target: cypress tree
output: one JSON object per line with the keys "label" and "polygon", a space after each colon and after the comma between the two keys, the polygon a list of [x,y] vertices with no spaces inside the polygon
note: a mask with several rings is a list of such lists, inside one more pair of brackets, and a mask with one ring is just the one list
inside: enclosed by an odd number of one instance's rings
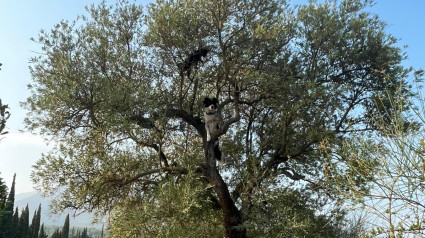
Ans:
{"label": "cypress tree", "polygon": [[29,211],[28,204],[25,209],[21,212],[21,215],[19,219],[19,233],[18,231],[19,237],[25,238],[28,238],[29,236]]}
{"label": "cypress tree", "polygon": [[1,212],[3,211],[5,204],[7,196],[7,187],[4,181],[3,182],[3,178],[0,177],[0,215],[1,217]]}
{"label": "cypress tree", "polygon": [[68,214],[65,220],[64,227],[63,225],[62,232],[62,238],[69,238],[69,225],[70,227],[69,220],[69,214]]}
{"label": "cypress tree", "polygon": [[36,212],[35,210],[33,215],[31,224],[29,226],[29,233],[28,237],[31,238],[35,237],[34,236],[34,225],[36,216]]}
{"label": "cypress tree", "polygon": [[41,226],[38,236],[38,238],[47,238],[48,237],[44,230],[44,222]]}
{"label": "cypress tree", "polygon": [[34,217],[33,215],[32,222],[30,228],[30,238],[38,238],[38,233],[40,228],[40,224],[41,208],[41,204],[39,204],[39,206],[38,210],[34,212]]}
{"label": "cypress tree", "polygon": [[33,238],[38,238],[39,229],[40,229],[41,212],[41,205],[40,203],[36,214],[36,219],[34,220],[33,218],[33,230],[34,234]]}
{"label": "cypress tree", "polygon": [[61,233],[61,232],[58,228],[51,236],[51,238],[62,238]]}
{"label": "cypress tree", "polygon": [[16,173],[13,177],[13,180],[11,188],[7,199],[5,203],[4,204],[4,208],[2,212],[1,210],[0,223],[0,238],[8,238],[12,237],[12,235],[13,231],[11,226],[12,224],[12,220],[13,212],[15,197],[15,185]]}
{"label": "cypress tree", "polygon": [[19,210],[17,206],[15,209],[15,211],[13,215],[11,224],[11,228],[12,234],[11,232],[11,237],[18,237],[19,223]]}
{"label": "cypress tree", "polygon": [[73,227],[70,233],[70,237],[72,238],[76,238],[76,232],[75,227]]}
{"label": "cypress tree", "polygon": [[88,235],[87,228],[84,228],[82,233],[81,238],[88,238]]}
{"label": "cypress tree", "polygon": [[12,184],[8,198],[5,204],[4,212],[9,212],[10,216],[12,216],[13,212],[14,203],[15,199],[15,184],[16,174],[14,174]]}

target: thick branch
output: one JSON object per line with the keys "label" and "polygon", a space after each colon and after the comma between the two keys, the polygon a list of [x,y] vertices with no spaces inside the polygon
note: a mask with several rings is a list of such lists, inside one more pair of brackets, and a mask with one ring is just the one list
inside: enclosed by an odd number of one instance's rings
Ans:
{"label": "thick branch", "polygon": [[150,129],[154,128],[155,126],[152,119],[143,117],[142,115],[134,115],[129,117],[129,120],[136,122],[136,124],[143,128]]}
{"label": "thick branch", "polygon": [[236,227],[242,224],[242,216],[239,210],[236,206],[230,195],[228,187],[215,167],[213,168],[208,166],[202,169],[205,176],[208,180],[211,185],[213,185],[213,188],[217,195],[219,199],[219,203],[223,213],[224,223],[226,231],[226,237],[232,238],[235,237],[245,237],[245,230],[237,230]]}
{"label": "thick branch", "polygon": [[171,109],[167,109],[165,115],[167,116],[165,117],[175,118],[179,118],[195,128],[202,137],[206,137],[206,132],[204,124],[200,118],[199,117],[195,117],[186,112],[186,111],[178,109],[174,109],[170,108]]}
{"label": "thick branch", "polygon": [[118,178],[111,178],[107,180],[102,184],[104,185],[110,183],[114,184],[115,185],[124,186],[135,182],[141,178],[152,174],[166,172],[178,174],[187,174],[188,170],[184,168],[182,168],[167,166],[168,167],[163,167],[161,168],[148,170],[140,173],[136,175],[131,178],[120,179]]}
{"label": "thick branch", "polygon": [[[185,111],[181,109],[176,109],[170,108],[165,110],[162,114],[169,118],[179,118],[181,119],[195,128],[202,137],[206,136],[206,132],[205,129],[204,124],[200,118],[199,117],[195,117],[191,115]],[[160,114],[156,114],[149,118],[144,117],[141,113],[136,115],[130,116],[129,119],[135,122],[141,127],[146,129],[150,129],[155,128],[155,126],[154,121],[158,120],[160,118]]]}

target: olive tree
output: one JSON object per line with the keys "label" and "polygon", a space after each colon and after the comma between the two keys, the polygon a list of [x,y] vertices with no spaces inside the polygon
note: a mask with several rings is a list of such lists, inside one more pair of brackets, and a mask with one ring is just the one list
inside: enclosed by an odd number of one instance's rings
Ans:
{"label": "olive tree", "polygon": [[[376,103],[376,99],[391,91],[393,96],[410,97],[406,81],[409,70],[402,67],[403,53],[395,45],[397,39],[385,33],[385,23],[364,11],[370,2],[358,0],[330,1],[294,7],[281,0],[247,0],[225,1],[180,0],[176,1],[158,1],[143,7],[123,1],[111,7],[104,3],[88,8],[89,15],[72,22],[63,21],[49,31],[42,31],[36,40],[42,47],[43,53],[32,58],[31,71],[33,81],[30,86],[31,95],[24,105],[29,111],[26,121],[28,128],[54,140],[57,146],[41,158],[34,167],[33,179],[38,188],[48,194],[60,193],[53,206],[58,210],[72,208],[110,213],[113,221],[112,230],[119,235],[173,236],[199,237],[199,232],[205,230],[203,237],[244,237],[248,235],[287,234],[291,231],[299,231],[296,236],[305,237],[311,232],[324,237],[335,236],[339,217],[330,212],[317,215],[326,203],[340,201],[345,195],[337,192],[344,186],[330,179],[328,168],[335,164],[334,175],[340,177],[349,172],[341,144],[358,131],[373,131],[378,128],[372,119],[376,114],[391,121],[386,111],[393,110],[389,102]],[[202,102],[205,97],[219,98],[219,110],[223,121],[207,142]],[[214,155],[214,142],[218,137],[225,162],[219,166]],[[365,190],[368,177],[358,175],[356,189]],[[199,58],[193,55],[202,50],[208,51]],[[139,221],[154,225],[142,225]]]}

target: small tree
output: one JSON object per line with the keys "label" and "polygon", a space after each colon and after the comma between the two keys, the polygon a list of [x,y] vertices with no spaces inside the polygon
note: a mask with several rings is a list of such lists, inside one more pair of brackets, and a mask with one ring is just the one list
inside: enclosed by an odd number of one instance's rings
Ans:
{"label": "small tree", "polygon": [[1,216],[3,209],[4,209],[7,197],[7,186],[4,181],[3,178],[0,177],[0,216]]}
{"label": "small tree", "polygon": [[[380,118],[375,119],[376,125],[380,127],[382,133],[378,134],[365,133],[361,135],[346,146],[352,164],[361,164],[355,169],[365,176],[370,177],[370,188],[367,192],[353,189],[354,194],[364,198],[360,209],[365,212],[370,223],[369,231],[370,237],[384,236],[393,238],[397,237],[424,236],[425,232],[425,176],[424,172],[425,164],[425,145],[424,141],[425,135],[425,102],[419,89],[417,100],[413,105],[403,98],[399,98],[391,102],[397,110],[388,113],[392,118],[393,124],[389,125]],[[354,185],[353,177],[346,177],[346,184]],[[416,76],[421,77],[424,71],[417,71]],[[410,114],[406,115],[404,108],[410,108]],[[410,117],[410,123],[406,124],[405,117]],[[378,99],[377,103],[383,103]]]}
{"label": "small tree", "polygon": [[[9,120],[10,114],[8,110],[9,109],[8,105],[4,105],[3,106],[2,101],[0,98],[0,136],[8,133],[9,132],[5,131],[4,130],[6,126],[6,122],[8,118]],[[2,63],[0,63],[0,71],[1,69]],[[1,182],[0,185],[1,187]],[[0,139],[1,141],[1,137]]]}
{"label": "small tree", "polygon": [[8,133],[6,130],[5,132],[6,122],[8,118],[9,120],[10,114],[8,110],[9,109],[8,105],[6,105],[2,104],[1,98],[0,100],[0,135],[3,135]]}
{"label": "small tree", "polygon": [[38,210],[35,211],[33,216],[31,225],[30,226],[30,238],[38,238],[39,231],[40,227],[41,211],[41,204],[39,204]]}
{"label": "small tree", "polygon": [[24,210],[23,209],[19,218],[18,231],[18,235],[19,237],[28,238],[30,233],[29,226],[29,209],[28,205],[27,205]]}
{"label": "small tree", "polygon": [[62,230],[61,235],[62,238],[69,238],[70,225],[69,214],[67,214]]}
{"label": "small tree", "polygon": [[20,237],[18,236],[19,234],[19,210],[17,206],[15,209],[15,211],[12,218],[12,233],[11,237]]}
{"label": "small tree", "polygon": [[89,238],[88,233],[88,232],[87,228],[84,228],[82,234],[81,233],[81,238]]}
{"label": "small tree", "polygon": [[15,196],[15,185],[16,173],[13,178],[12,185],[6,201],[5,201],[3,210],[0,210],[0,228],[1,226],[0,233],[0,237],[4,237],[4,238],[12,236],[12,235],[15,231],[16,227],[13,226],[12,220],[14,208]]}
{"label": "small tree", "polygon": [[44,223],[43,223],[40,228],[39,235],[38,233],[38,238],[46,238],[49,236],[45,233],[44,228]]}
{"label": "small tree", "polygon": [[62,238],[61,231],[58,229],[54,231],[50,238]]}

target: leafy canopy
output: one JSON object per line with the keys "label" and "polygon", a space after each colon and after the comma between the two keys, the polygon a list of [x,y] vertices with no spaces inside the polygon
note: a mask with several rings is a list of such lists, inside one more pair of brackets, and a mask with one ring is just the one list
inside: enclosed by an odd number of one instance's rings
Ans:
{"label": "leafy canopy", "polygon": [[[68,207],[114,213],[116,217],[113,227],[117,232],[134,231],[155,236],[162,232],[178,230],[179,216],[186,218],[187,225],[204,229],[221,218],[227,234],[238,225],[239,232],[257,235],[275,229],[280,233],[285,228],[298,227],[298,223],[291,223],[293,217],[321,220],[310,209],[321,209],[321,205],[344,198],[342,179],[357,170],[348,170],[350,161],[341,148],[343,141],[361,131],[373,131],[377,128],[372,118],[379,116],[390,120],[391,104],[386,102],[387,96],[411,97],[406,80],[409,70],[402,67],[403,53],[395,45],[397,39],[385,33],[385,23],[363,10],[371,2],[362,0],[328,1],[294,7],[281,0],[261,0],[211,1],[185,0],[181,1],[158,1],[143,8],[125,1],[109,6],[105,3],[87,8],[89,15],[74,22],[63,21],[49,31],[42,31],[36,41],[42,46],[43,54],[32,57],[31,70],[33,81],[30,86],[31,95],[24,104],[29,111],[26,121],[27,127],[55,140],[57,147],[43,156],[34,167],[33,178],[39,189],[51,194],[61,191],[55,206],[59,211]],[[227,160],[223,166],[217,167],[209,149],[211,143],[207,143],[201,103],[205,96],[218,97],[224,125],[219,132],[221,149]],[[210,49],[207,56],[187,73],[182,66],[188,56],[200,48]],[[367,190],[368,177],[358,174],[354,177],[357,189]],[[289,197],[304,203],[304,209],[290,209],[284,201]],[[282,222],[265,224],[274,216],[274,209],[283,216]],[[340,216],[323,216],[331,222],[319,224],[338,225]],[[153,225],[148,227],[138,223],[140,218]],[[139,210],[128,213],[136,203]],[[177,215],[167,212],[179,207]],[[167,211],[158,214],[158,206]],[[223,211],[222,219],[215,209]],[[296,195],[297,190],[308,197]]]}

